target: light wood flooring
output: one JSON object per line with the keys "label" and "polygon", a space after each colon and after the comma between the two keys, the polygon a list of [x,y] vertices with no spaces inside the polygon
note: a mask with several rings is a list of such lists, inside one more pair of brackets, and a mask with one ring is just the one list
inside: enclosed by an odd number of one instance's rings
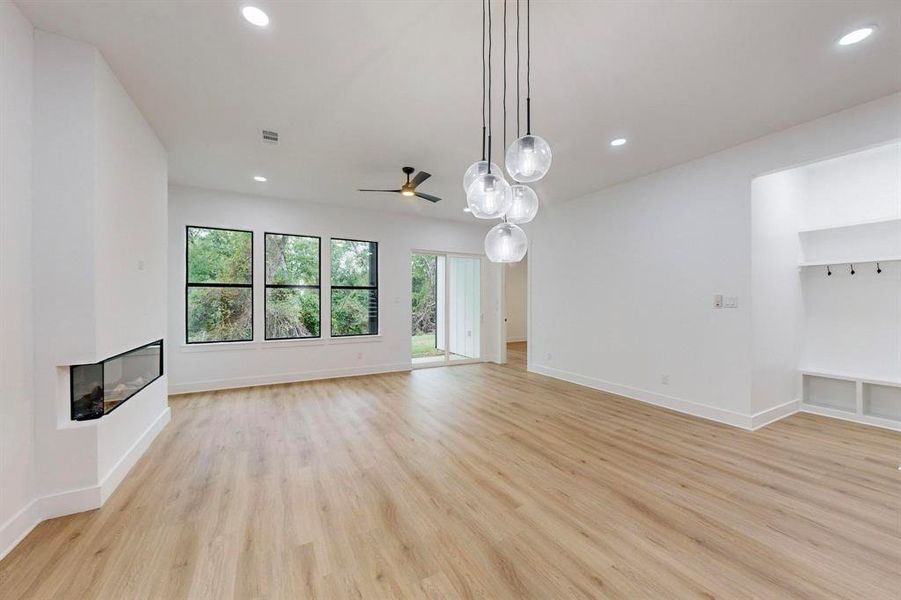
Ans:
{"label": "light wood flooring", "polygon": [[511,365],[475,365],[172,397],[173,420],[102,509],[41,523],[0,565],[0,597],[61,599],[440,598],[846,598],[901,599],[901,444],[900,434],[810,415],[796,415],[752,434],[523,371],[523,345],[511,347]]}

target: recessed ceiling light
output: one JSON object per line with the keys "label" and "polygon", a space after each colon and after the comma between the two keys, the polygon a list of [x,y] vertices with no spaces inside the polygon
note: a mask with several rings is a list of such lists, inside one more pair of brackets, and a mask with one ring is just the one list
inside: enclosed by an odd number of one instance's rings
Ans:
{"label": "recessed ceiling light", "polygon": [[611,146],[621,146],[627,143],[627,140],[624,138],[619,138],[612,140],[610,143]]}
{"label": "recessed ceiling light", "polygon": [[242,9],[242,14],[247,21],[256,26],[260,27],[264,27],[269,24],[270,20],[267,14],[259,8],[252,6],[247,6]]}
{"label": "recessed ceiling light", "polygon": [[267,178],[263,176],[257,175],[253,177],[254,181],[259,182],[266,182],[267,180]]}
{"label": "recessed ceiling light", "polygon": [[851,31],[839,39],[838,44],[842,46],[852,45],[860,42],[870,37],[875,30],[875,26],[869,26]]}

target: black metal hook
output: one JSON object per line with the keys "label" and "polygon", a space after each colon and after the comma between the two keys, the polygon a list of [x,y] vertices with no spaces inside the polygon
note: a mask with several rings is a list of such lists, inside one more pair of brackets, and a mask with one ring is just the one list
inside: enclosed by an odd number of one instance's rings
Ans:
{"label": "black metal hook", "polygon": [[882,272],[882,270],[879,262],[876,263],[877,268],[876,270],[877,274],[881,274]]}
{"label": "black metal hook", "polygon": [[852,263],[850,266],[850,273],[851,275],[855,275],[856,272]]}
{"label": "black metal hook", "polygon": [[831,270],[830,265],[827,265],[827,276],[831,276],[832,274]]}

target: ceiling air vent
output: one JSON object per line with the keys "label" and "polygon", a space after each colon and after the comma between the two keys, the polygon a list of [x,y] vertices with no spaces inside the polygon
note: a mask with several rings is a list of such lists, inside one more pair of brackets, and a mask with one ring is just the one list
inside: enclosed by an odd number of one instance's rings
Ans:
{"label": "ceiling air vent", "polygon": [[279,135],[277,132],[266,130],[262,130],[262,141],[265,143],[278,144],[279,140]]}

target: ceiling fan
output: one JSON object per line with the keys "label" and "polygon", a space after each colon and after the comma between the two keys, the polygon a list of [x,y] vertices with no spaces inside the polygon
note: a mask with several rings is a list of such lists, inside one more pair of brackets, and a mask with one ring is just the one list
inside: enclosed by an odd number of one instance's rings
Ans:
{"label": "ceiling fan", "polygon": [[405,196],[415,196],[426,200],[435,203],[441,200],[441,198],[428,194],[417,192],[416,188],[431,176],[429,172],[421,171],[411,180],[411,176],[415,170],[413,167],[403,167],[403,171],[406,175],[406,181],[400,189],[360,189],[357,191],[366,192],[382,192],[399,193]]}

